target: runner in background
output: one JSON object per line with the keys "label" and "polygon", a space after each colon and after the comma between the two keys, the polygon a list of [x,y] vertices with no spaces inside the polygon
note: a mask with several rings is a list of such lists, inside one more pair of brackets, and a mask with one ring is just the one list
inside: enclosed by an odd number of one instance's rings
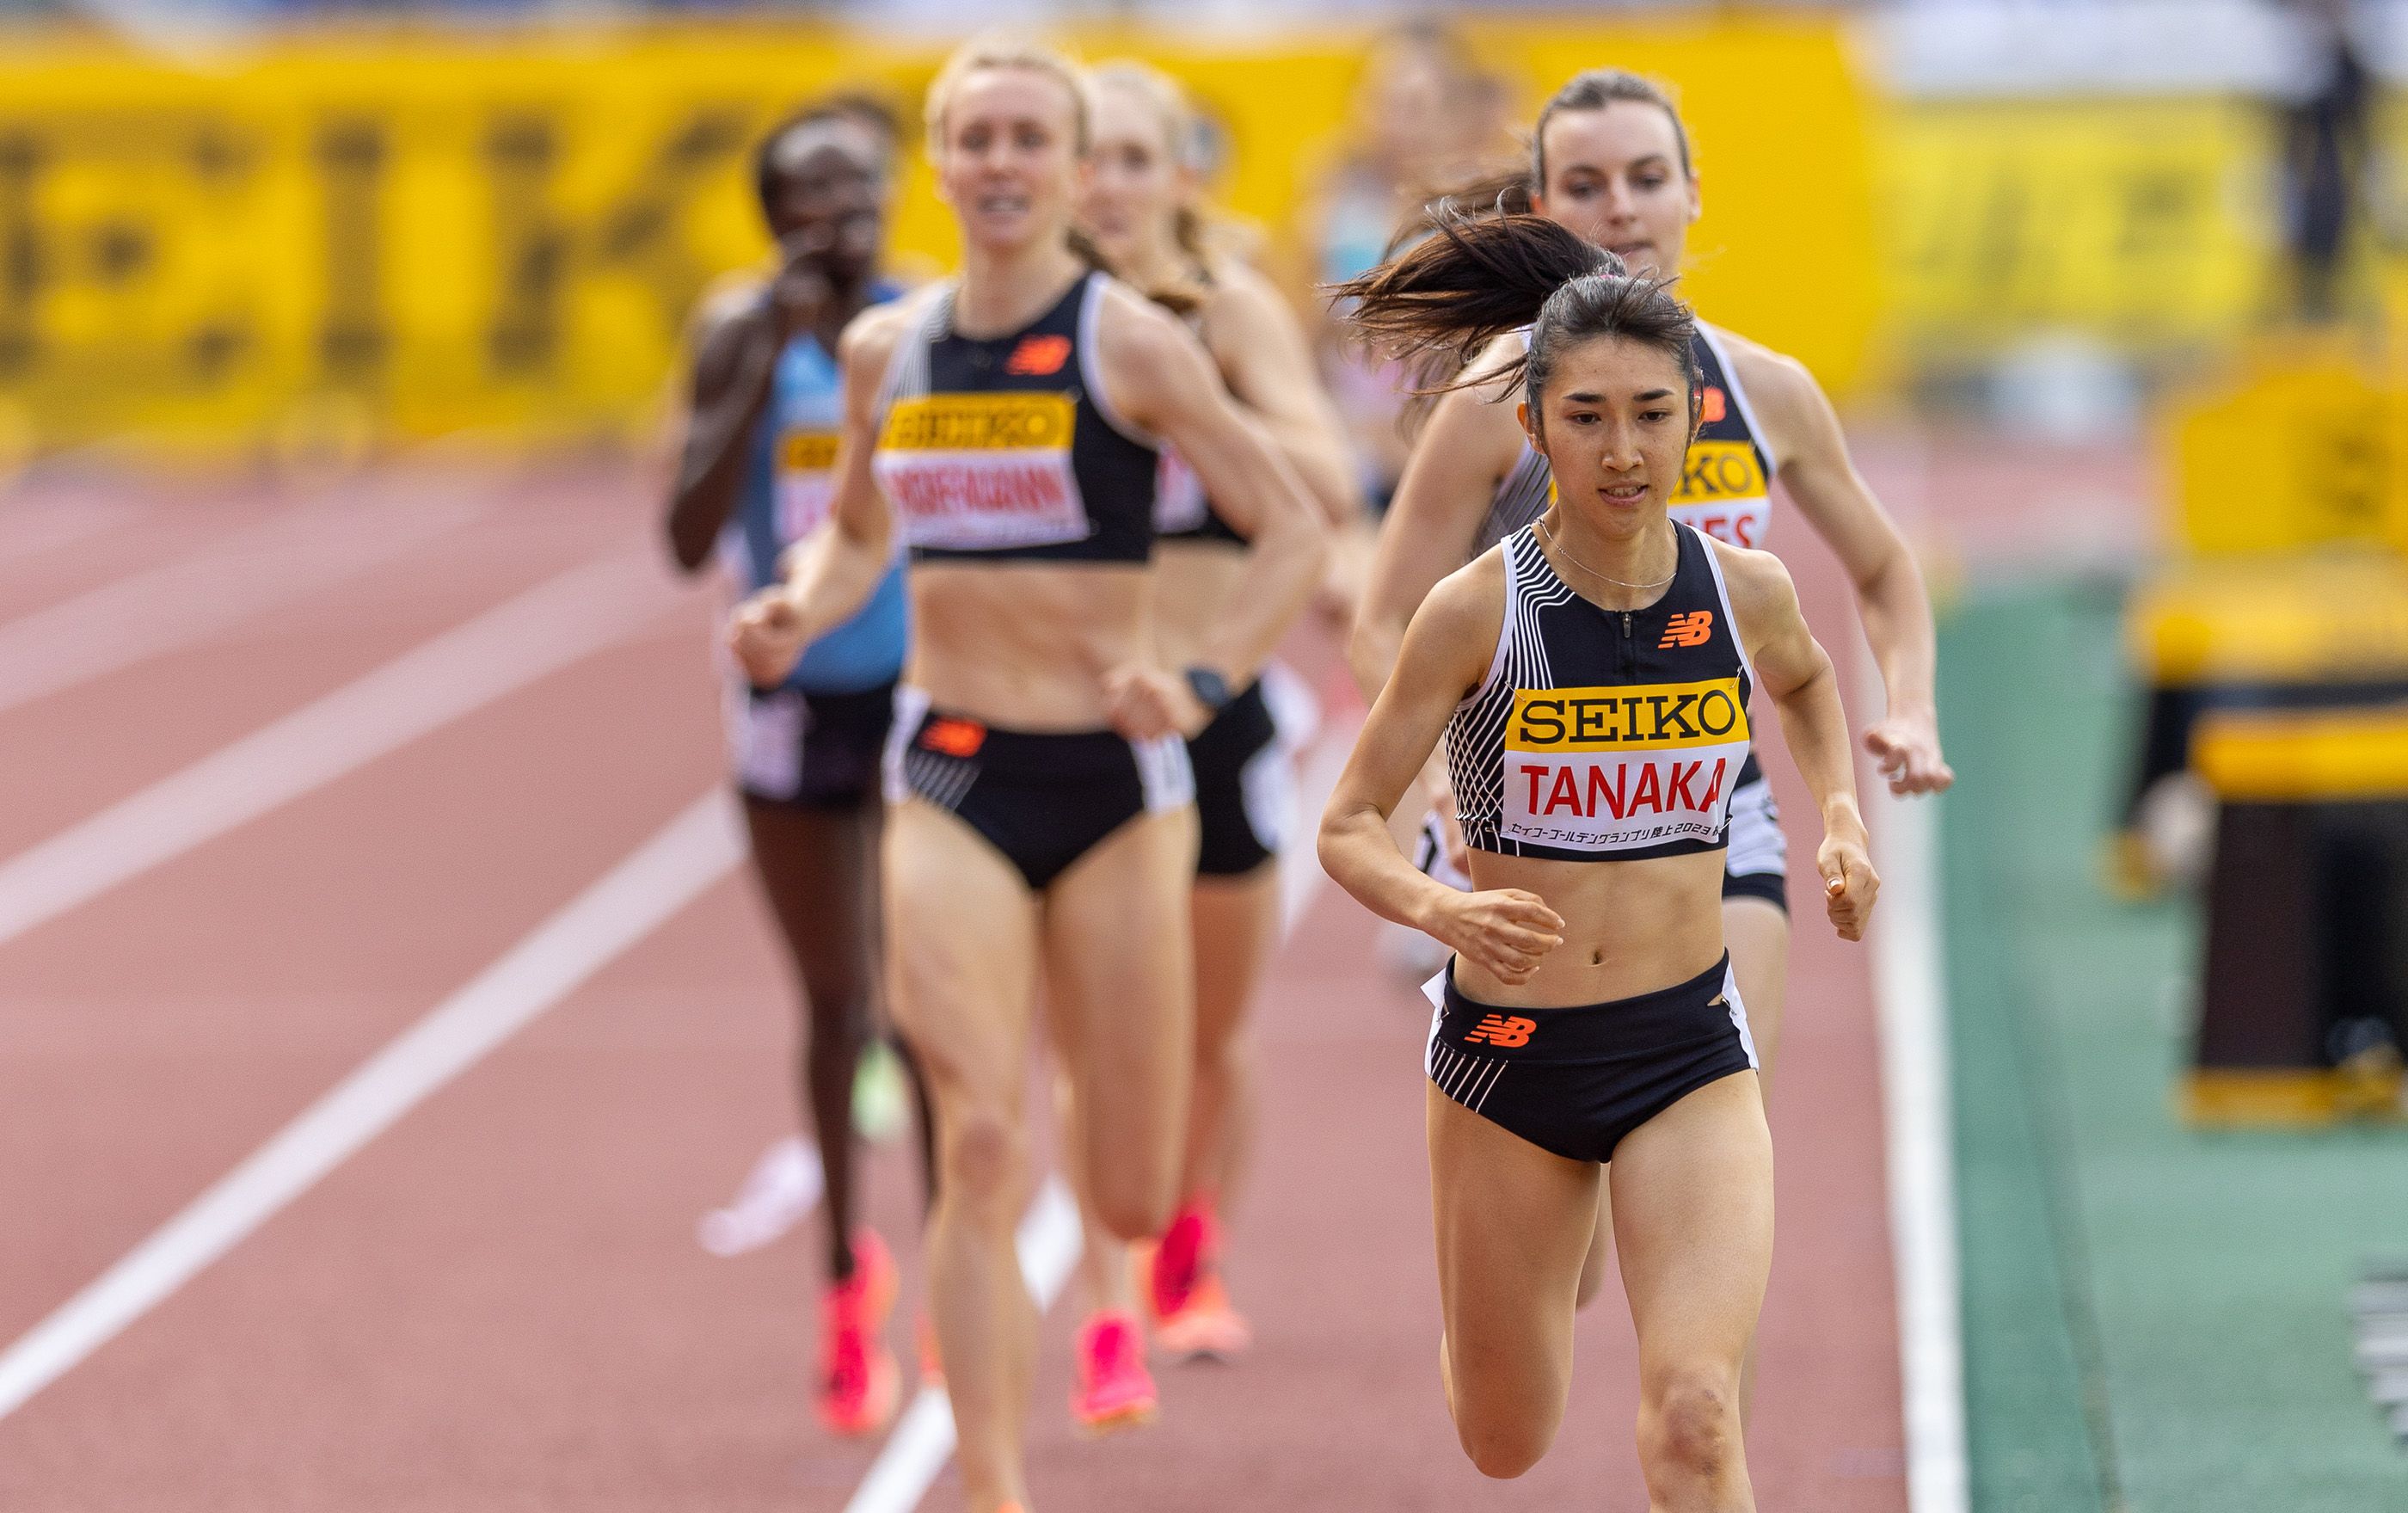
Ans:
{"label": "runner in background", "polygon": [[[928,1239],[931,1290],[966,1492],[973,1513],[1025,1506],[1022,1442],[1037,1324],[1014,1241],[1033,1185],[1024,1095],[1041,968],[1054,1040],[1073,1087],[1081,1126],[1063,1152],[1105,1223],[1124,1242],[1158,1236],[1175,1207],[1194,1032],[1188,913],[1197,839],[1184,741],[1251,681],[1317,579],[1324,533],[1311,497],[1230,401],[1208,355],[1175,317],[1095,268],[1077,248],[1071,220],[1088,168],[1093,126],[1084,78],[1056,52],[1011,41],[980,40],[956,52],[931,85],[926,109],[932,161],[965,248],[959,280],[859,318],[842,339],[843,420],[831,518],[789,556],[789,583],[748,599],[730,629],[739,657],[756,679],[782,679],[799,652],[873,597],[900,539],[910,544],[913,639],[887,759],[886,914],[896,1010],[936,1097],[941,1182]],[[1184,669],[1160,663],[1152,565],[1158,446],[1176,446],[1243,536],[1248,589]],[[1092,1426],[1111,1421],[1143,1347],[1133,1328],[1082,1332],[1075,1408]]]}
{"label": "runner in background", "polygon": [[[1235,1357],[1250,1341],[1249,1328],[1228,1301],[1220,1266],[1222,1221],[1235,1194],[1254,1118],[1242,1020],[1278,941],[1278,851],[1290,807],[1295,740],[1283,728],[1312,718],[1303,688],[1265,679],[1248,684],[1190,744],[1202,844],[1191,900],[1196,967],[1195,1076],[1179,1208],[1158,1245],[1139,1246],[1136,1288],[1155,1325],[1157,1342],[1174,1357]],[[1290,308],[1264,277],[1229,249],[1204,200],[1206,131],[1177,82],[1143,63],[1115,62],[1094,68],[1095,155],[1081,221],[1118,275],[1182,315],[1202,341],[1240,408],[1278,447],[1340,531],[1362,517],[1339,421],[1315,377],[1309,347]],[[1157,485],[1155,587],[1161,657],[1174,667],[1196,660],[1247,584],[1244,540],[1174,452],[1165,451]],[[1124,1253],[1089,1211],[1082,1271],[1092,1315],[1127,1308],[1132,1281]]]}
{"label": "runner in background", "polygon": [[[1944,790],[1954,777],[1941,753],[1934,699],[1935,646],[1928,596],[1912,552],[1853,466],[1835,413],[1812,375],[1796,361],[1700,320],[1694,356],[1705,378],[1698,431],[1670,515],[1736,546],[1773,548],[1771,483],[1778,478],[1796,511],[1831,547],[1850,576],[1886,692],[1886,712],[1863,739],[1896,793]],[[1669,95],[1654,82],[1625,71],[1591,70],[1565,84],[1539,113],[1528,172],[1459,196],[1473,213],[1525,196],[1530,209],[1623,257],[1634,275],[1673,277],[1682,267],[1687,232],[1703,207],[1687,133]],[[1422,429],[1383,529],[1349,656],[1368,698],[1385,682],[1412,613],[1435,583],[1546,509],[1552,491],[1546,462],[1522,433],[1502,381],[1453,389],[1440,397]],[[1731,955],[1770,1082],[1784,1011],[1789,931],[1784,846],[1768,784],[1754,761],[1734,804],[1723,909]],[[1446,824],[1427,831],[1421,857],[1436,873],[1466,886],[1443,772],[1434,768],[1425,777]],[[1517,331],[1469,353],[1471,374],[1517,370],[1526,344]]]}
{"label": "runner in background", "polygon": [[[899,1372],[882,1332],[896,1289],[896,1266],[884,1242],[857,1218],[853,1088],[880,1000],[876,860],[882,817],[878,771],[908,638],[900,563],[892,566],[863,609],[815,640],[785,678],[769,686],[731,685],[728,703],[731,743],[755,872],[802,987],[805,1028],[797,1076],[824,1172],[827,1246],[815,1392],[820,1419],[838,1434],[864,1434],[884,1425],[900,1397]],[[756,184],[780,266],[766,282],[726,295],[706,310],[696,328],[690,423],[666,525],[680,567],[697,569],[715,547],[749,592],[777,582],[780,554],[824,520],[832,493],[840,395],[835,344],[854,315],[899,292],[878,276],[892,145],[847,102],[824,102],[774,127],[756,151]],[[923,1163],[934,1174],[924,1098],[921,1100]]]}

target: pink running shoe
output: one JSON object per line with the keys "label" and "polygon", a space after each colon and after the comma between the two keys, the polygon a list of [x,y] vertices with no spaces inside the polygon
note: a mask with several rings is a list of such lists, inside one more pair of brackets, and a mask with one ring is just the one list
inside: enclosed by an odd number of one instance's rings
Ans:
{"label": "pink running shoe", "polygon": [[877,1433],[891,1419],[900,1401],[900,1370],[882,1335],[897,1290],[897,1272],[890,1251],[875,1232],[864,1228],[853,1236],[853,1274],[846,1282],[830,1287],[823,1295],[816,1412],[824,1424],[836,1434],[857,1437]]}
{"label": "pink running shoe", "polygon": [[1150,1315],[1157,1323],[1180,1312],[1207,1259],[1214,1229],[1210,1204],[1202,1200],[1192,1200],[1181,1208],[1157,1242],[1140,1250],[1140,1286]]}
{"label": "pink running shoe", "polygon": [[1087,1434],[1101,1435],[1153,1421],[1158,1412],[1156,1389],[1145,1363],[1143,1341],[1137,1319],[1128,1312],[1114,1309],[1096,1312],[1080,1329],[1075,1345],[1076,1376],[1070,1404],[1075,1423]]}

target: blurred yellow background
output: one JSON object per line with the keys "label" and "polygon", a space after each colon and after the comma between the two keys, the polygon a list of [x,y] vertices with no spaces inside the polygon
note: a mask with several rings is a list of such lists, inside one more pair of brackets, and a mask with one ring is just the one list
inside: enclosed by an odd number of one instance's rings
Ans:
{"label": "blurred yellow background", "polygon": [[[0,442],[38,450],[123,434],[201,450],[281,438],[399,439],[480,429],[525,438],[626,437],[650,428],[693,302],[716,279],[764,252],[746,173],[752,138],[781,112],[827,87],[867,88],[911,109],[942,54],[821,30],[720,24],[589,34],[300,34],[201,65],[65,40],[14,48],[0,65]],[[1707,211],[1692,238],[1688,290],[1708,317],[1800,356],[1843,398],[1928,356],[1962,361],[2037,327],[2065,326],[2140,346],[2228,341],[2264,304],[2275,254],[2267,214],[2270,128],[2258,107],[2215,97],[2018,103],[1883,100],[1829,17],[1479,23],[1465,35],[1512,92],[1516,122],[1573,71],[1610,63],[1673,82],[1697,141]],[[1085,59],[1142,55],[1184,79],[1228,135],[1227,208],[1259,225],[1297,290],[1297,209],[1346,140],[1368,32],[1201,45],[1090,31],[1069,38]],[[929,267],[951,261],[949,223],[931,193],[914,126],[896,225],[898,248]]]}

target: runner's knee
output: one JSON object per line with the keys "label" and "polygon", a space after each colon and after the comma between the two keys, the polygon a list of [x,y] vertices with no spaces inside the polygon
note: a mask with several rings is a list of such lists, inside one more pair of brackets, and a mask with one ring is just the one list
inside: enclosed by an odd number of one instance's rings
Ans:
{"label": "runner's knee", "polygon": [[940,1122],[943,1165],[948,1189],[986,1217],[996,1218],[1008,1226],[1018,1221],[1028,1162],[1026,1136],[1020,1121],[999,1108],[975,1107],[946,1110]]}
{"label": "runner's knee", "polygon": [[1719,1365],[1670,1368],[1645,1386],[1641,1445],[1652,1477],[1671,1476],[1706,1482],[1716,1481],[1736,1463],[1742,1452],[1737,1385],[1733,1372]]}
{"label": "runner's knee", "polygon": [[1497,1479],[1511,1479],[1525,1474],[1543,1457],[1551,1446],[1558,1419],[1524,1412],[1483,1413],[1458,1391],[1456,1417],[1459,1443],[1481,1474]]}

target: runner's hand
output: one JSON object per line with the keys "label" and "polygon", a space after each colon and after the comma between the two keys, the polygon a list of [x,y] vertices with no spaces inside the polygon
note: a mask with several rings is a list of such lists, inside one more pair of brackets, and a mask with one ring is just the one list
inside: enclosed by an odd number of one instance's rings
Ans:
{"label": "runner's hand", "polygon": [[823,233],[809,240],[781,246],[781,267],[764,292],[764,312],[780,351],[801,333],[814,329],[834,295],[833,285],[819,263],[828,251],[829,238]]}
{"label": "runner's hand", "polygon": [[1495,889],[1464,894],[1449,892],[1430,932],[1462,957],[1506,985],[1526,983],[1546,953],[1561,944],[1564,922],[1539,896],[1521,889]]}
{"label": "runner's hand", "polygon": [[1210,723],[1211,712],[1197,699],[1183,677],[1147,664],[1128,664],[1107,672],[1103,681],[1111,724],[1118,732],[1131,741],[1147,741],[1174,733],[1191,739]]}
{"label": "runner's hand", "polygon": [[738,605],[731,618],[727,633],[729,646],[753,686],[771,689],[783,683],[800,657],[805,642],[802,615],[780,585],[771,585],[753,594]]}
{"label": "runner's hand", "polygon": [[1865,732],[1864,742],[1894,793],[1903,796],[1944,791],[1954,784],[1953,771],[1942,756],[1936,723],[1929,717],[1893,717],[1877,722]]}
{"label": "runner's hand", "polygon": [[1818,850],[1817,868],[1825,881],[1827,912],[1837,932],[1849,942],[1861,940],[1880,886],[1863,840],[1854,837],[1828,837]]}

